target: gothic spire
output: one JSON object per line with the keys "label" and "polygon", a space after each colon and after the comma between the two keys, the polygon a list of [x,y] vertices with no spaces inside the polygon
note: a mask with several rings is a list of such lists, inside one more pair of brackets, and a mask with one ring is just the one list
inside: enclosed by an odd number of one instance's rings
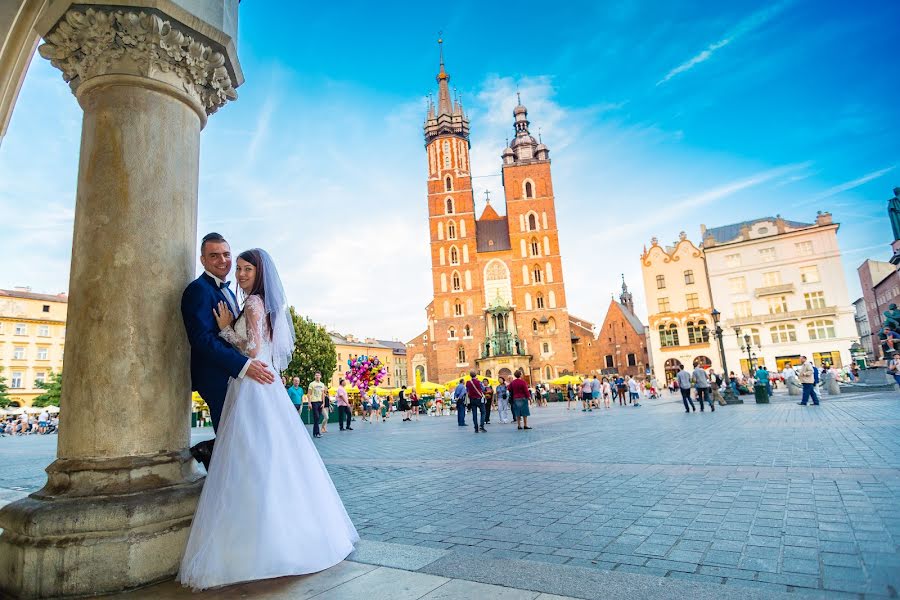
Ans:
{"label": "gothic spire", "polygon": [[462,101],[457,90],[452,95],[449,85],[450,77],[445,68],[443,49],[443,39],[439,37],[439,71],[436,77],[438,85],[438,96],[436,105],[432,102],[431,107],[427,113],[424,126],[426,143],[430,142],[439,136],[448,134],[455,135],[468,139],[469,131],[469,121],[464,111]]}
{"label": "gothic spire", "polygon": [[452,114],[453,110],[449,86],[450,75],[445,70],[443,51],[443,41],[440,37],[438,41],[440,49],[440,59],[439,72],[435,79],[439,85],[439,98],[437,115]]}

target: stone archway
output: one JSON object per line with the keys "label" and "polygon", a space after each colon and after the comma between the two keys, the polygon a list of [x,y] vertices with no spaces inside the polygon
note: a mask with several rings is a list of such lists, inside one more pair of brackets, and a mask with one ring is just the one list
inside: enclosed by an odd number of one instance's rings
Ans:
{"label": "stone archway", "polygon": [[[91,0],[9,0],[0,14],[0,135],[4,130],[39,35],[45,39],[38,52],[59,69],[84,111],[77,186],[60,429],[56,461],[47,468],[48,484],[40,491],[0,509],[0,594],[24,598],[94,595],[115,592],[168,578],[176,573],[203,480],[187,450],[190,428],[190,385],[187,341],[178,309],[182,290],[195,275],[200,134],[210,115],[236,97],[234,89],[244,81],[236,53],[238,0],[211,0],[189,3],[172,0],[118,0],[114,3]],[[135,371],[153,374],[137,381]],[[99,270],[105,275],[99,281],[91,275]],[[98,313],[97,306],[115,307]],[[111,360],[107,348],[117,349]]]}
{"label": "stone archway", "polygon": [[683,365],[679,360],[674,358],[669,358],[671,359],[666,360],[664,366],[665,373],[665,377],[667,382],[675,378],[676,375]]}
{"label": "stone archway", "polygon": [[498,375],[499,377],[503,377],[505,380],[509,380],[512,376],[512,371],[508,368],[504,367],[499,370]]}
{"label": "stone archway", "polygon": [[710,358],[704,355],[699,355],[693,359],[692,363],[694,367],[699,366],[705,369],[711,367],[712,363]]}

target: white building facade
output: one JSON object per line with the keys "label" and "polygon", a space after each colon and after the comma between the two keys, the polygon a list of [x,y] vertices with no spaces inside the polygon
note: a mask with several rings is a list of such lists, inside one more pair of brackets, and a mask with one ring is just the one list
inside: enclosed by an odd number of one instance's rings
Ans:
{"label": "white building facade", "polygon": [[[770,217],[710,229],[700,226],[713,303],[721,314],[726,359],[730,370],[749,372],[749,361],[764,364],[769,370],[782,369],[787,361],[796,365],[803,354],[820,366],[827,363],[839,367],[850,364],[850,346],[858,340],[854,307],[850,302],[837,239],[838,224],[833,222],[830,213],[819,213],[814,223],[805,223]],[[745,336],[749,336],[750,356],[746,350]]]}

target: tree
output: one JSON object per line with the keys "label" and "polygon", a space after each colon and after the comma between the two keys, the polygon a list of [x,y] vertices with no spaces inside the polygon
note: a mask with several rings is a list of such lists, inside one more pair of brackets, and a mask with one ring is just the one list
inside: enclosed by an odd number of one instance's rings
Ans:
{"label": "tree", "polygon": [[9,405],[10,401],[8,393],[7,394],[8,387],[6,383],[6,379],[0,374],[0,408],[5,408]]}
{"label": "tree", "polygon": [[329,382],[336,369],[336,353],[334,344],[324,327],[312,321],[308,318],[299,316],[293,307],[289,309],[294,324],[296,340],[293,357],[288,367],[283,374],[289,380],[295,376],[300,378],[301,384],[304,388],[314,379],[315,372],[321,372],[323,382]]}
{"label": "tree", "polygon": [[33,407],[59,406],[62,388],[62,372],[56,373],[50,372],[49,381],[37,382],[36,386],[46,391],[36,398],[33,403]]}

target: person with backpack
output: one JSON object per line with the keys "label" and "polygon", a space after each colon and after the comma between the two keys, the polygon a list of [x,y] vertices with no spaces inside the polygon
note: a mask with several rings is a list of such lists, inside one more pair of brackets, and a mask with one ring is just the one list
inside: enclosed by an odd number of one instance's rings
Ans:
{"label": "person with backpack", "polygon": [[[470,378],[465,384],[469,407],[472,413],[472,415],[475,433],[482,432],[486,432],[484,425],[485,413],[483,404],[485,395],[482,383],[477,379],[477,375],[475,371],[470,371]],[[478,413],[480,410],[480,420]]]}

